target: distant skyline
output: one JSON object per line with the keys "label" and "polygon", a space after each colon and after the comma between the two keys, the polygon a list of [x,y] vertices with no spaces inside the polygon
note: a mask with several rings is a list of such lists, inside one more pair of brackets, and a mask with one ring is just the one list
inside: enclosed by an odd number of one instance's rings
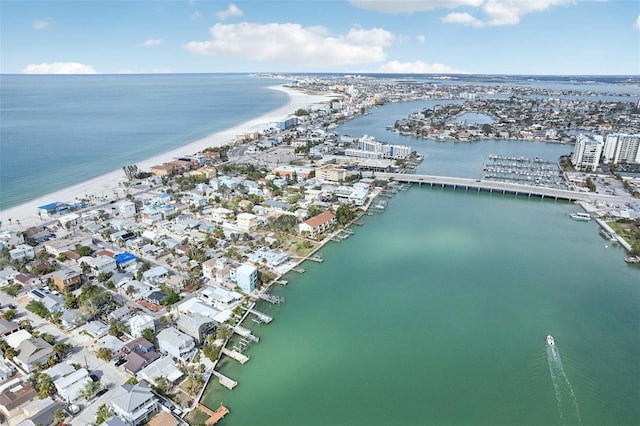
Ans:
{"label": "distant skyline", "polygon": [[0,74],[81,74],[247,72],[430,73],[514,74],[547,75],[640,75],[640,2],[623,0],[596,1],[562,0],[400,0],[248,1],[186,0],[44,1],[2,0],[0,4]]}

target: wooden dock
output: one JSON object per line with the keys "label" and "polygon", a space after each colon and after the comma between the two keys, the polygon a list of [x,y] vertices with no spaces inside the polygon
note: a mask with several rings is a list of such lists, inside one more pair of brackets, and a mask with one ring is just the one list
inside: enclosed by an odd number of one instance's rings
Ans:
{"label": "wooden dock", "polygon": [[221,404],[219,408],[214,411],[205,406],[201,404],[198,404],[198,409],[211,417],[204,423],[208,426],[216,424],[220,420],[227,414],[229,413],[229,409]]}
{"label": "wooden dock", "polygon": [[245,364],[250,358],[247,356],[241,353],[234,350],[230,350],[226,348],[223,348],[221,352],[225,355],[241,363],[241,364]]}
{"label": "wooden dock", "polygon": [[299,273],[304,273],[305,271],[305,269],[300,267],[295,267],[291,269],[293,271]]}
{"label": "wooden dock", "polygon": [[239,383],[225,376],[219,372],[214,370],[213,369],[212,374],[218,378],[220,384],[229,389],[230,390],[234,389],[237,385]]}
{"label": "wooden dock", "polygon": [[266,293],[260,293],[258,297],[261,299],[273,304],[277,304],[284,303],[285,301],[284,297],[270,294]]}

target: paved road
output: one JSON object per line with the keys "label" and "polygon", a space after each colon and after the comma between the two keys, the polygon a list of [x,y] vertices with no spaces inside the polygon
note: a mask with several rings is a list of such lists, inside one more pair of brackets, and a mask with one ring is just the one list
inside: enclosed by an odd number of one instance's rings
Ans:
{"label": "paved road", "polygon": [[15,299],[0,291],[0,302],[3,306],[9,304],[16,304],[18,313],[18,321],[26,317],[30,320],[35,330],[53,335],[57,342],[70,343],[73,347],[72,351],[63,362],[68,361],[80,364],[99,377],[102,384],[109,387],[109,391],[95,400],[88,402],[83,400],[76,403],[84,408],[72,421],[72,425],[88,425],[94,423],[97,409],[100,405],[109,401],[113,395],[116,388],[127,380],[128,376],[124,371],[123,367],[115,367],[112,362],[106,362],[97,358],[91,350],[92,339],[88,336],[81,334],[79,329],[66,333],[47,321],[39,317],[26,309],[27,298]]}

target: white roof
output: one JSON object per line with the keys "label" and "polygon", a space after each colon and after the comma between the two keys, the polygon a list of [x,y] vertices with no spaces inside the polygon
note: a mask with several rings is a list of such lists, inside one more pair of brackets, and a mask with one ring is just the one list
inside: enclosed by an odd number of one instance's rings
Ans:
{"label": "white roof", "polygon": [[183,374],[169,357],[165,356],[155,361],[138,372],[137,376],[141,379],[146,380],[154,385],[155,378],[160,376],[165,377],[168,381],[173,383],[177,381]]}
{"label": "white roof", "polygon": [[22,329],[15,332],[4,337],[5,342],[12,348],[17,349],[20,344],[27,339],[31,338],[31,334],[27,330]]}

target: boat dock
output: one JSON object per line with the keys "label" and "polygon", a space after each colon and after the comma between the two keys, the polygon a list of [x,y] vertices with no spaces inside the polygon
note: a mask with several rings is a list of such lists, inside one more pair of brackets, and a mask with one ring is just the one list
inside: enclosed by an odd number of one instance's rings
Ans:
{"label": "boat dock", "polygon": [[236,325],[238,326],[234,327],[234,332],[241,336],[243,338],[249,341],[251,341],[256,343],[260,342],[258,337],[253,335],[250,330],[240,325]]}
{"label": "boat dock", "polygon": [[306,270],[300,267],[295,267],[291,269],[293,271],[299,273],[304,273],[305,271]]}
{"label": "boat dock", "polygon": [[274,295],[266,293],[260,293],[258,297],[262,300],[266,301],[273,304],[278,304],[283,303],[285,302],[285,298],[281,296]]}
{"label": "boat dock", "polygon": [[229,389],[230,390],[234,389],[237,385],[239,383],[225,376],[221,373],[217,371],[213,370],[212,374],[218,378],[220,384]]}
{"label": "boat dock", "polygon": [[237,361],[241,364],[245,364],[250,358],[247,356],[239,352],[234,350],[230,350],[226,348],[222,348],[222,353],[227,356]]}
{"label": "boat dock", "polygon": [[286,286],[289,283],[287,282],[289,281],[285,280],[279,279],[281,280],[274,280],[274,283]]}
{"label": "boat dock", "polygon": [[206,414],[210,416],[208,420],[205,421],[205,425],[208,426],[216,424],[219,421],[227,414],[228,414],[230,410],[221,404],[219,408],[214,411],[205,406],[201,404],[198,404],[198,409]]}
{"label": "boat dock", "polygon": [[355,232],[350,229],[344,229],[339,231],[330,239],[335,242],[339,242],[344,240],[348,238],[352,235],[354,235]]}
{"label": "boat dock", "polygon": [[313,255],[315,256],[310,256],[306,259],[312,261],[319,263],[321,263],[323,262],[323,258],[319,255]]}
{"label": "boat dock", "polygon": [[273,319],[272,317],[266,314],[251,308],[245,308],[247,311],[255,315],[257,319],[258,319],[260,323],[266,323],[266,324],[270,323]]}

